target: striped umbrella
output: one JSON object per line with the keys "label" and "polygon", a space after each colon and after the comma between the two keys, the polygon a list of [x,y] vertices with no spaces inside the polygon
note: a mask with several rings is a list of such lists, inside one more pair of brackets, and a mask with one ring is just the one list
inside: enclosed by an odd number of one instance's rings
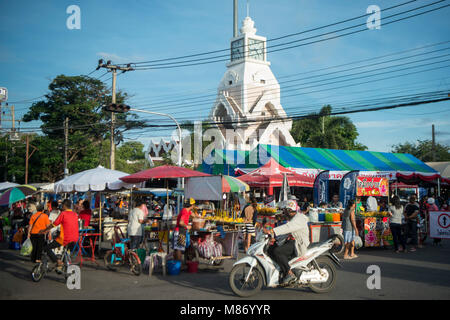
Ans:
{"label": "striped umbrella", "polygon": [[37,192],[36,188],[30,185],[22,185],[20,186],[14,187],[7,190],[0,196],[0,206],[8,206],[14,203],[24,199],[28,196],[33,194]]}
{"label": "striped umbrella", "polygon": [[226,193],[233,192],[240,192],[249,191],[250,189],[249,185],[242,181],[236,178],[227,175],[223,175],[222,178],[222,192]]}

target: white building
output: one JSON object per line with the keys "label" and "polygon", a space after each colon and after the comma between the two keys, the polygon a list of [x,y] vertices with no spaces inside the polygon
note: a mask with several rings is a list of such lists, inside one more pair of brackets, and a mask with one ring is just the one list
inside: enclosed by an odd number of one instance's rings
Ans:
{"label": "white building", "polygon": [[270,68],[270,64],[267,60],[267,53],[266,38],[256,35],[253,19],[246,17],[243,21],[242,27],[238,36],[231,39],[231,60],[227,65],[227,70],[219,83],[217,97],[209,117],[212,122],[225,122],[217,125],[221,133],[221,137],[225,143],[224,148],[231,149],[250,150],[257,144],[268,144],[286,146],[298,146],[289,132],[292,126],[292,120],[288,119],[286,113],[280,103],[280,86]]}

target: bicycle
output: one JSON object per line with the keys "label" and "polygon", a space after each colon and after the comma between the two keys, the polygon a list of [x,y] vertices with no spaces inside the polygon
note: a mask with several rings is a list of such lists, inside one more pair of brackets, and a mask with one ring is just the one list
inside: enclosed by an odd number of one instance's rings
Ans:
{"label": "bicycle", "polygon": [[[118,266],[121,266],[128,262],[130,270],[134,275],[139,276],[142,271],[142,267],[141,262],[136,252],[128,248],[128,244],[130,243],[130,239],[124,238],[123,232],[117,224],[114,227],[114,233],[112,246],[112,250],[108,250],[105,255],[104,258],[105,265],[109,270],[116,271]],[[121,236],[119,236],[119,231],[120,233]]]}
{"label": "bicycle", "polygon": [[[40,262],[34,266],[31,272],[31,277],[34,282],[38,282],[48,273],[58,268],[54,267],[49,267],[48,258],[47,253],[43,254],[41,262]],[[67,271],[71,263],[70,252],[68,247],[72,244],[67,244],[69,245],[64,246],[63,251],[58,257],[62,260],[63,264],[61,272],[55,271],[58,273],[64,275],[65,281],[71,275]]]}

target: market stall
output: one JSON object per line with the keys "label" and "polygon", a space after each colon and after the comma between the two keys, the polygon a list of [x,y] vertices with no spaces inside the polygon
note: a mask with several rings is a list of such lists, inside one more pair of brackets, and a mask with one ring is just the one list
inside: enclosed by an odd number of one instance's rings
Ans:
{"label": "market stall", "polygon": [[239,216],[238,208],[228,202],[232,194],[237,194],[250,191],[249,185],[237,179],[229,176],[211,176],[209,177],[196,177],[187,179],[185,189],[185,197],[201,201],[215,201],[219,203],[219,208],[209,213],[205,210],[199,210],[200,219],[194,219],[192,226],[191,241],[191,245],[188,249],[186,254],[188,260],[197,260],[204,259],[209,263],[215,265],[221,265],[224,260],[237,257],[238,249],[238,240],[242,231],[244,221]]}
{"label": "market stall", "polygon": [[[182,167],[165,165],[141,171],[134,174],[121,177],[120,180],[126,183],[143,183],[146,181],[153,179],[166,179],[166,196],[168,200],[169,192],[167,181],[167,179],[171,179],[195,177],[206,177],[211,175],[196,171]],[[170,235],[174,228],[176,221],[175,217],[164,221],[158,221],[157,217],[152,217],[150,225],[144,226],[147,230],[153,230],[153,233],[150,233],[151,240],[155,240],[156,238],[155,232],[157,232],[159,241],[159,249],[162,249],[162,243],[165,242],[167,246],[167,250],[166,253],[169,253],[170,245]]]}
{"label": "market stall", "polygon": [[67,177],[59,181],[54,184],[54,193],[90,193],[94,203],[96,204],[90,224],[94,231],[100,233],[99,242],[100,248],[111,248],[110,240],[112,236],[113,225],[120,224],[121,228],[126,230],[126,220],[122,219],[115,219],[111,217],[103,218],[103,207],[102,194],[109,193],[114,193],[124,189],[130,189],[140,185],[139,183],[129,184],[118,179],[129,174],[119,171],[107,169],[99,165],[97,168],[83,171]]}
{"label": "market stall", "polygon": [[[389,192],[389,182],[387,178],[364,177],[358,176],[356,181],[357,185],[356,192],[357,199],[362,199],[356,202],[356,215],[355,215],[358,232],[362,239],[365,247],[385,247],[393,245],[393,240],[391,232],[389,228],[390,220],[388,212],[381,206],[377,203],[376,198],[380,199],[384,198],[387,203]],[[366,203],[365,207],[363,204],[364,200]]]}

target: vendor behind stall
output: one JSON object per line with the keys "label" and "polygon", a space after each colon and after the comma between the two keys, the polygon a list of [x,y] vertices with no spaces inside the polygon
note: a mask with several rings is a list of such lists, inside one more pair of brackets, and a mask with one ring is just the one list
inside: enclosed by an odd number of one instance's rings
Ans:
{"label": "vendor behind stall", "polygon": [[136,206],[129,215],[128,220],[128,225],[127,229],[128,233],[128,236],[131,240],[130,249],[137,249],[142,241],[142,224],[145,223],[144,210],[142,209],[145,204],[142,200],[136,201]]}
{"label": "vendor behind stall", "polygon": [[205,200],[197,207],[199,210],[199,212],[206,211],[206,215],[213,215],[215,211],[215,207],[213,203],[207,200]]}
{"label": "vendor behind stall", "polygon": [[175,260],[182,261],[182,255],[186,248],[186,233],[190,230],[191,226],[189,224],[189,219],[192,214],[195,218],[200,216],[193,211],[195,203],[194,199],[190,198],[185,204],[183,208],[177,218],[177,222],[173,236],[173,242],[174,256]]}
{"label": "vendor behind stall", "polygon": [[334,194],[332,198],[332,200],[329,204],[329,208],[343,208],[343,206],[342,202],[339,201],[339,196],[338,194]]}

